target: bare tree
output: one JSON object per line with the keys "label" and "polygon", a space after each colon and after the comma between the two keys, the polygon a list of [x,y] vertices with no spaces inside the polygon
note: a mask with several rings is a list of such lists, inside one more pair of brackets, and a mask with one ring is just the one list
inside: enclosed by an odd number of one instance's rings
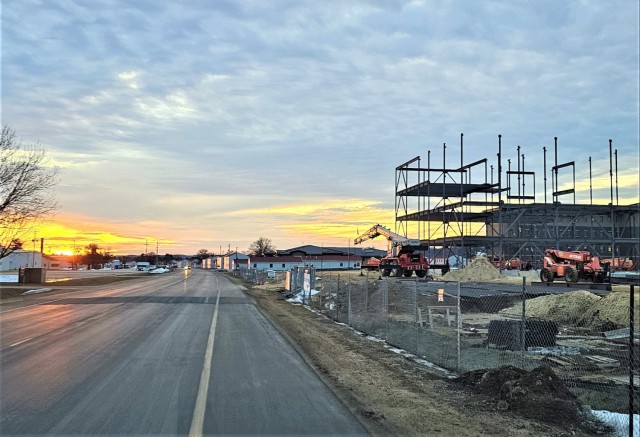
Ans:
{"label": "bare tree", "polygon": [[272,242],[269,238],[264,237],[260,237],[251,244],[248,250],[249,251],[249,255],[254,256],[264,256],[276,253],[276,249]]}
{"label": "bare tree", "polygon": [[7,256],[19,248],[20,237],[29,232],[37,221],[56,209],[57,205],[53,197],[53,189],[57,183],[56,171],[52,167],[47,167],[46,153],[40,145],[26,145],[16,138],[15,132],[8,126],[4,125],[1,132],[0,143],[0,259]]}

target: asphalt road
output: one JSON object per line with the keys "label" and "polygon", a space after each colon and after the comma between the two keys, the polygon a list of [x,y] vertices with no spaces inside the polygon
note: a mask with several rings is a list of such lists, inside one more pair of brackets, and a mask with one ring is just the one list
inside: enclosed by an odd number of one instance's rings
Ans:
{"label": "asphalt road", "polygon": [[0,306],[0,434],[168,435],[247,434],[365,434],[365,430],[237,286],[221,274],[208,271],[193,270],[162,275],[146,281],[89,291],[77,291],[21,303],[22,307]]}

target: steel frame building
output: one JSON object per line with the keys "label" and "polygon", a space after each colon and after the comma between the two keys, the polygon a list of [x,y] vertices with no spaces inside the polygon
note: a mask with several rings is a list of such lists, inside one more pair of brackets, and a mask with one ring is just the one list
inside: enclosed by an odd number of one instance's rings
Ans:
{"label": "steel frame building", "polygon": [[[464,137],[461,133],[459,165],[447,167],[447,145],[442,146],[442,168],[431,167],[431,151],[428,151],[426,168],[419,155],[395,168],[395,216],[397,233],[409,236],[409,223],[416,222],[418,237],[436,251],[435,256],[463,256],[468,258],[481,250],[489,256],[506,260],[516,258],[530,262],[535,266],[541,262],[545,249],[554,248],[565,250],[587,250],[603,258],[621,257],[633,259],[637,267],[640,263],[640,204],[618,205],[617,154],[615,150],[615,185],[612,143],[609,139],[611,201],[609,205],[593,204],[591,161],[589,156],[589,180],[590,202],[586,204],[576,203],[575,161],[558,163],[558,141],[554,137],[555,159],[550,169],[551,181],[551,197],[547,200],[547,149],[543,147],[543,196],[536,192],[536,173],[525,169],[525,156],[517,146],[517,166],[507,159],[507,170],[503,172],[502,137],[498,135],[497,173],[487,158],[464,164]],[[570,188],[559,189],[561,177]]]}

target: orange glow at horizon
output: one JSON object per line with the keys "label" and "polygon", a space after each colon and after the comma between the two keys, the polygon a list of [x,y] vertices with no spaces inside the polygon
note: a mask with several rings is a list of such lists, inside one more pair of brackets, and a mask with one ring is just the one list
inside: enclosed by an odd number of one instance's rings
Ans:
{"label": "orange glow at horizon", "polygon": [[[33,233],[25,237],[25,248],[29,249],[29,237],[36,239],[36,249],[39,249],[39,239],[44,238],[44,252],[48,254],[71,255],[83,253],[85,248],[91,244],[97,244],[100,249],[113,253],[142,253],[147,240],[152,239],[156,241],[156,237],[138,236],[127,235],[130,230],[116,224],[105,221],[100,221],[90,218],[71,215],[59,214],[56,218],[40,224],[33,228]],[[171,240],[163,240],[162,244],[169,244]]]}
{"label": "orange glow at horizon", "polygon": [[[211,230],[213,237],[208,236],[209,242],[221,234],[228,240],[243,243],[262,236],[270,238],[278,249],[306,244],[344,247],[353,243],[354,239],[375,224],[380,224],[400,233],[395,227],[395,210],[383,207],[380,201],[353,198],[349,199],[323,199],[316,202],[284,204],[275,204],[271,207],[239,210],[226,214],[230,221],[218,223],[218,228]],[[40,239],[44,238],[44,252],[48,254],[72,255],[84,253],[84,249],[90,244],[97,244],[101,250],[114,254],[139,254],[147,250],[153,253],[157,242],[164,246],[160,253],[195,253],[206,244],[197,242],[203,237],[203,230],[196,227],[171,231],[168,222],[155,221],[139,222],[117,221],[60,212],[54,218],[37,226],[22,237],[25,250],[40,249]],[[405,228],[409,237],[425,239],[443,237],[444,225],[438,222],[427,223],[407,222]],[[465,224],[464,235],[483,235],[485,227],[477,224]],[[267,231],[266,235],[247,234],[252,223],[262,223]],[[383,237],[363,242],[362,246],[385,248],[386,242]],[[620,196],[619,205],[638,203],[639,198]],[[633,183],[633,176],[625,174],[620,185],[625,186]],[[175,232],[171,239],[158,236],[153,232]],[[447,228],[447,235],[454,236],[460,232],[452,225]],[[593,204],[605,204],[610,201],[597,195]],[[600,178],[598,187],[605,179]],[[171,245],[171,252],[165,249]]]}

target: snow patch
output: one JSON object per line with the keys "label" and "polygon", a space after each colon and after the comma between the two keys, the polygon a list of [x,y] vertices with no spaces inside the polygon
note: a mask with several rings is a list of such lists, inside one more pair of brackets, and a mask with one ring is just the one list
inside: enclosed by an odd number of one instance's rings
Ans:
{"label": "snow patch", "polygon": [[3,274],[5,275],[0,275],[0,283],[18,283],[18,275],[16,274]]}
{"label": "snow patch", "polygon": [[[617,413],[604,410],[592,410],[592,412],[597,419],[613,428],[612,437],[625,437],[629,435],[629,414]],[[633,414],[634,427],[633,436],[636,437],[640,437],[640,414]]]}
{"label": "snow patch", "polygon": [[39,288],[41,289],[37,289],[29,290],[23,293],[20,294],[22,295],[28,295],[41,293],[50,291],[53,289],[51,288]]}
{"label": "snow patch", "polygon": [[[310,292],[305,291],[301,291],[292,297],[288,299],[287,298],[287,302],[298,303],[303,303],[308,299],[309,293]],[[316,294],[320,291],[313,289],[311,291],[310,289],[311,296],[315,295]]]}

